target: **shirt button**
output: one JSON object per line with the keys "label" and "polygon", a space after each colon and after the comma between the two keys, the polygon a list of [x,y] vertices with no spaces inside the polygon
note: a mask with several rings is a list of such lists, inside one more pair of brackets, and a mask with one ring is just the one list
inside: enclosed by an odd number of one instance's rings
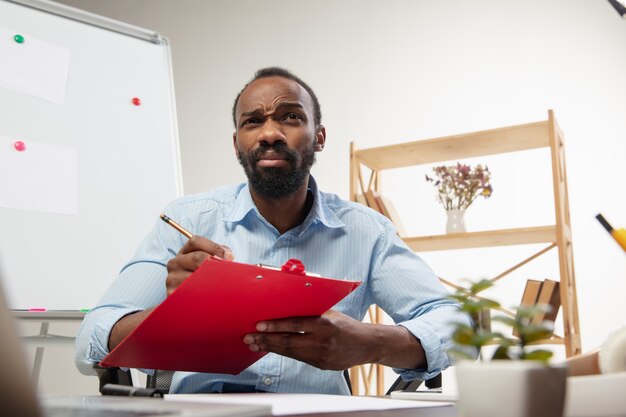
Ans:
{"label": "shirt button", "polygon": [[263,383],[268,386],[272,384],[272,382],[273,382],[271,378],[267,377],[263,379]]}
{"label": "shirt button", "polygon": [[279,248],[284,246],[284,243],[281,241],[280,241],[276,243],[276,246],[279,247]]}

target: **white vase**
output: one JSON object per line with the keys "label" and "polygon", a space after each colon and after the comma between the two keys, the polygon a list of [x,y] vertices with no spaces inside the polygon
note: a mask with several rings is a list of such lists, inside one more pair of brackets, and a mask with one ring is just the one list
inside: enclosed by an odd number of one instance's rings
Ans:
{"label": "white vase", "polygon": [[465,228],[464,217],[465,209],[451,209],[446,211],[447,215],[446,232],[447,234],[455,233],[461,233],[465,232]]}
{"label": "white vase", "polygon": [[564,408],[565,399],[567,368],[563,365],[550,366],[536,361],[517,361],[495,360],[488,362],[476,362],[462,361],[457,364],[456,370],[459,398],[459,406],[460,414],[464,417],[504,416],[511,417],[562,417]]}

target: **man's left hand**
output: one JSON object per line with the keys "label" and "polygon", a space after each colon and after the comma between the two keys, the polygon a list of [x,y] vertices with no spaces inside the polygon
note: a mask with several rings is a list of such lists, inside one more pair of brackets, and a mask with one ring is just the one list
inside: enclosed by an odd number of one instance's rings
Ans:
{"label": "man's left hand", "polygon": [[302,317],[272,320],[259,322],[256,326],[258,333],[247,334],[243,340],[252,351],[272,352],[299,360],[321,369],[330,370],[343,370],[359,364],[375,362],[379,359],[376,355],[383,341],[377,340],[375,326],[357,321],[342,313],[330,310],[320,317]]}

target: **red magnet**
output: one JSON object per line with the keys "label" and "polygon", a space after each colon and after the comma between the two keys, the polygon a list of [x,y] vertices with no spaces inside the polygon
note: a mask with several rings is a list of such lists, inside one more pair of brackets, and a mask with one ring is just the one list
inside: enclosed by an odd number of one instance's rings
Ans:
{"label": "red magnet", "polygon": [[26,146],[24,142],[20,141],[16,141],[14,144],[14,148],[18,151],[21,152],[26,150]]}
{"label": "red magnet", "polygon": [[141,100],[137,97],[133,97],[135,98],[131,98],[133,99],[131,100],[134,105],[137,106],[141,105]]}

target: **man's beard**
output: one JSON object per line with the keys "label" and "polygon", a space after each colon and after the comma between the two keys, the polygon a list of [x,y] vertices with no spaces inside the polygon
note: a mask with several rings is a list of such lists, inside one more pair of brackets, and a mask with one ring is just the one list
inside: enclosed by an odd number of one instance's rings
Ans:
{"label": "man's beard", "polygon": [[[238,157],[239,162],[243,167],[252,189],[261,196],[271,199],[280,199],[291,195],[297,191],[304,183],[307,178],[312,166],[316,162],[315,149],[315,140],[311,144],[300,156],[302,160],[298,168],[298,152],[289,149],[284,142],[277,142],[272,145],[262,144],[255,150],[247,153],[239,152]],[[274,151],[287,161],[288,167],[269,167],[257,168],[257,164],[263,155],[270,149]]]}

